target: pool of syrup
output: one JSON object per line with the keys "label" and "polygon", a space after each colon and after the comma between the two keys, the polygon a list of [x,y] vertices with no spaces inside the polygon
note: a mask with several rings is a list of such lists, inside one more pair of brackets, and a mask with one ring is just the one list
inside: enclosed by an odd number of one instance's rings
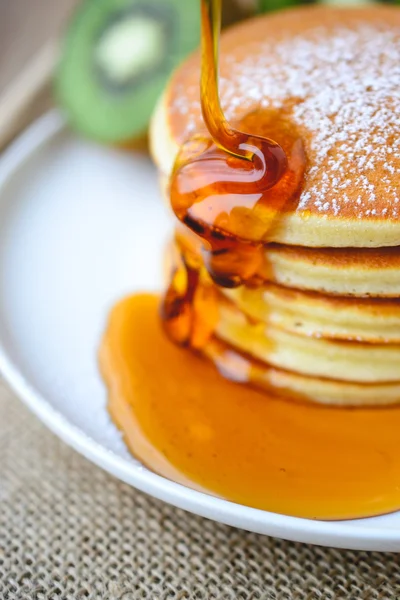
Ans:
{"label": "pool of syrup", "polygon": [[159,299],[153,295],[136,295],[121,301],[112,311],[100,354],[102,372],[109,388],[109,410],[134,455],[155,472],[181,483],[248,506],[300,517],[328,519],[342,519],[378,515],[400,508],[400,454],[399,449],[400,407],[354,409],[329,407],[277,397],[224,379],[210,362],[193,352],[173,344],[165,335],[158,315]]}

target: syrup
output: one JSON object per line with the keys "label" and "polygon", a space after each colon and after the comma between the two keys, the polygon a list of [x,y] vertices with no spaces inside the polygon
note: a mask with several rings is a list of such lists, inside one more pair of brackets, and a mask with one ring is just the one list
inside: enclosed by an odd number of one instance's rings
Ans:
{"label": "syrup", "polygon": [[109,410],[134,455],[154,471],[178,482],[248,506],[301,517],[329,519],[338,519],[371,516],[395,510],[400,507],[400,453],[398,447],[398,434],[400,427],[400,407],[347,409],[323,406],[291,399],[280,398],[222,378],[212,362],[174,344],[165,336],[158,315],[159,298],[149,295],[137,295],[122,301],[112,311],[100,356],[102,371],[109,390]]}
{"label": "syrup", "polygon": [[[177,236],[181,250],[172,271],[170,284],[161,304],[162,321],[158,315],[158,299],[151,295],[137,295],[122,301],[113,309],[100,351],[101,368],[109,390],[109,411],[134,455],[155,472],[181,483],[245,505],[300,517],[331,519],[363,517],[385,513],[400,508],[400,453],[398,449],[400,407],[373,409],[325,407],[307,402],[307,398],[277,397],[250,387],[253,363],[213,338],[213,330],[218,318],[217,288],[202,279],[204,264],[213,281],[222,286],[259,285],[265,267],[262,249],[277,217],[300,195],[306,164],[303,144],[288,114],[270,109],[245,116],[234,129],[226,122],[219,103],[217,85],[217,66],[220,1],[202,0],[202,109],[209,135],[197,135],[184,144],[177,159],[171,182],[171,204],[179,220],[202,245],[202,259]],[[226,365],[237,361],[236,373],[242,384],[222,378],[215,365]],[[249,135],[243,131],[257,131],[259,135]],[[179,346],[191,346],[190,352]]]}
{"label": "syrup", "polygon": [[[287,204],[293,202],[301,192],[306,162],[302,140],[294,125],[285,113],[272,109],[255,112],[245,116],[238,125],[240,129],[233,128],[225,118],[220,105],[218,91],[218,43],[220,30],[221,0],[201,0],[202,28],[201,102],[203,119],[209,134],[196,134],[181,147],[175,163],[170,183],[171,206],[180,221],[202,239],[203,262],[212,280],[218,285],[231,288],[242,284],[255,285],[263,258],[263,247],[276,220]],[[163,303],[162,314],[166,331],[175,342],[194,346],[192,331],[197,329],[196,320],[202,316],[194,310],[193,301],[196,295],[197,281],[188,267],[187,278],[187,289],[177,289],[173,277]],[[257,131],[257,135],[244,132]]]}

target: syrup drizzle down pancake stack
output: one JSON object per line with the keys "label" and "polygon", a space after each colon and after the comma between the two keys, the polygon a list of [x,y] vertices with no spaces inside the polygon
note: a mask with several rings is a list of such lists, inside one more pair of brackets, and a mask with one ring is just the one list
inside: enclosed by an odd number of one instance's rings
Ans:
{"label": "syrup drizzle down pancake stack", "polygon": [[[356,9],[300,8],[260,18],[227,31],[221,38],[220,95],[225,115],[232,124],[247,124],[250,134],[269,136],[284,148],[288,159],[287,173],[264,200],[256,200],[246,213],[227,201],[216,218],[225,235],[257,250],[257,260],[243,276],[242,263],[236,265],[242,278],[233,285],[219,280],[210,269],[207,248],[194,230],[179,223],[169,252],[168,273],[171,279],[170,290],[185,296],[197,317],[189,335],[178,340],[206,353],[228,377],[317,402],[348,405],[375,405],[400,402],[400,11],[396,8],[374,6]],[[198,83],[200,70],[199,55],[194,55],[177,70],[154,114],[151,143],[166,195],[170,194],[170,178],[180,147],[197,134],[206,134],[201,114]],[[212,198],[206,206],[199,198],[189,209],[206,223],[206,208],[214,220]],[[303,146],[289,144],[293,130]],[[305,165],[301,173],[296,167],[303,152]],[[249,226],[249,216],[257,215],[257,227]],[[190,280],[196,280],[196,290],[190,295]],[[285,190],[285,198],[274,191],[280,187]]]}

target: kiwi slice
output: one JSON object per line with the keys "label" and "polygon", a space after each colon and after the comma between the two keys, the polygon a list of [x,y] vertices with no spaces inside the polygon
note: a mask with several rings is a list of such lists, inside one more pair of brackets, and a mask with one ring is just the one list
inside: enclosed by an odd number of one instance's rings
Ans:
{"label": "kiwi slice", "polygon": [[112,143],[124,143],[141,136],[145,132],[155,104],[175,66],[200,43],[200,11],[199,0],[85,0],[73,17],[64,40],[61,59],[56,73],[55,86],[56,97],[66,113],[72,126],[83,133],[97,140]]}

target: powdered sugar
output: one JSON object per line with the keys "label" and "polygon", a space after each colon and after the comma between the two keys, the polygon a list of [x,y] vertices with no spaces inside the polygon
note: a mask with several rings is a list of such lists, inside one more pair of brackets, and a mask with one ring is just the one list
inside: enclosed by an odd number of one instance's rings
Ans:
{"label": "powdered sugar", "polygon": [[[400,178],[400,30],[378,23],[372,25],[361,22],[354,27],[339,26],[328,31],[322,26],[295,37],[284,39],[273,46],[267,41],[255,44],[253,53],[250,47],[243,53],[224,58],[223,73],[229,72],[229,79],[221,77],[220,90],[223,107],[229,120],[235,118],[254,105],[278,108],[285,107],[292,101],[291,116],[302,131],[310,133],[307,149],[310,161],[305,188],[300,199],[299,209],[327,214],[342,215],[354,214],[359,218],[399,218]],[[198,126],[199,107],[188,112],[187,92],[175,97],[173,110],[187,117],[186,131],[188,135]]]}

